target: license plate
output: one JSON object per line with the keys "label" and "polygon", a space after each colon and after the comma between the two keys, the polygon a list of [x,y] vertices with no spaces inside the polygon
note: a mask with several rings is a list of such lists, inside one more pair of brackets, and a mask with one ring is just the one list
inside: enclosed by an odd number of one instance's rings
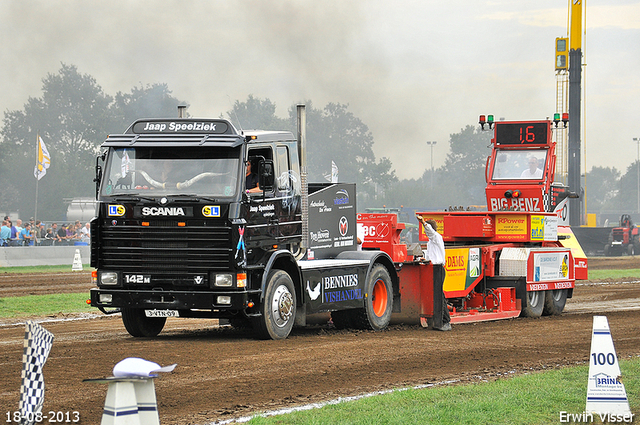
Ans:
{"label": "license plate", "polygon": [[156,309],[152,310],[145,310],[145,313],[146,317],[179,317],[179,312],[176,310],[161,310]]}

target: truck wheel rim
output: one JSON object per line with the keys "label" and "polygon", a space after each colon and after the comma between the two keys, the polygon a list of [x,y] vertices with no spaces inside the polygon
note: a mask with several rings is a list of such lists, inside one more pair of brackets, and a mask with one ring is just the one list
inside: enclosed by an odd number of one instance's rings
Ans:
{"label": "truck wheel rim", "polygon": [[292,316],[293,312],[293,298],[291,293],[287,287],[281,284],[275,291],[272,299],[271,308],[273,315],[274,323],[279,327],[284,327],[288,322]]}
{"label": "truck wheel rim", "polygon": [[385,282],[381,279],[379,279],[375,282],[372,294],[372,301],[373,311],[375,315],[379,317],[383,316],[386,311],[388,299],[387,298],[387,290]]}
{"label": "truck wheel rim", "polygon": [[540,294],[542,294],[538,291],[528,292],[528,298],[529,304],[533,305],[531,306],[536,306],[539,304],[540,300]]}

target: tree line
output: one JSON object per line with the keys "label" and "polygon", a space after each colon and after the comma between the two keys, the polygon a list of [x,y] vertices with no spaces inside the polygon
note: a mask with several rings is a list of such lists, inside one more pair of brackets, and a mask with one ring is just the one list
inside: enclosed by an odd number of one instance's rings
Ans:
{"label": "tree line", "polygon": [[[19,212],[22,217],[33,216],[36,202],[36,180],[34,176],[37,135],[43,138],[51,157],[51,165],[45,177],[38,181],[38,219],[64,221],[69,200],[76,198],[91,198],[95,196],[94,178],[96,158],[100,145],[108,134],[121,133],[136,119],[151,117],[177,117],[177,105],[188,105],[188,101],[175,98],[166,83],[135,86],[128,92],[106,93],[92,76],[80,73],[76,66],[63,64],[56,73],[49,73],[42,79],[42,96],[28,98],[23,109],[6,111],[0,132],[0,209],[4,212]],[[399,180],[393,165],[387,157],[377,159],[373,151],[374,139],[367,125],[350,111],[347,104],[331,103],[319,108],[307,99],[307,124],[309,181],[327,181],[333,160],[339,163],[340,181],[355,182],[358,186],[358,210],[363,211],[369,207],[405,207],[423,210],[438,210],[454,206],[485,205],[485,160],[490,153],[491,132],[481,131],[477,125],[469,125],[450,135],[449,150],[444,164],[433,171],[427,167],[419,178]],[[623,174],[614,168],[595,167],[586,175],[588,212],[622,211],[633,212],[637,210],[637,161]],[[249,95],[245,101],[236,100],[225,116],[240,129],[290,130],[295,133],[296,108],[292,104],[285,119],[276,116],[276,105],[268,99],[262,99]],[[425,140],[423,149],[417,149],[427,159],[428,147]]]}

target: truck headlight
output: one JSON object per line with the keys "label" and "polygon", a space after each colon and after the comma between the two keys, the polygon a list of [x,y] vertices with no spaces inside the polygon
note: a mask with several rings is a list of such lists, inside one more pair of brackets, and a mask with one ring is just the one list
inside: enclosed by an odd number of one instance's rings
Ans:
{"label": "truck headlight", "polygon": [[222,287],[232,287],[233,285],[233,275],[231,274],[216,274],[215,279],[215,286]]}
{"label": "truck headlight", "polygon": [[103,293],[99,294],[99,301],[101,304],[105,304],[105,303],[109,304],[112,303],[113,299],[112,294],[101,294]]}
{"label": "truck headlight", "polygon": [[102,272],[100,275],[100,284],[103,285],[117,285],[118,283],[118,274],[115,272]]}
{"label": "truck headlight", "polygon": [[217,304],[231,305],[231,297],[229,296],[218,296],[217,299]]}

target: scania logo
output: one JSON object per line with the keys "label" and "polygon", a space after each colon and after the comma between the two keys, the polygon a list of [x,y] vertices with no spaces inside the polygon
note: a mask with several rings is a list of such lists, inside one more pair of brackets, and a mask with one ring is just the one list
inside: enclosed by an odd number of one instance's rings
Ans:
{"label": "scania logo", "polygon": [[142,215],[147,216],[185,216],[185,213],[182,207],[142,207]]}

